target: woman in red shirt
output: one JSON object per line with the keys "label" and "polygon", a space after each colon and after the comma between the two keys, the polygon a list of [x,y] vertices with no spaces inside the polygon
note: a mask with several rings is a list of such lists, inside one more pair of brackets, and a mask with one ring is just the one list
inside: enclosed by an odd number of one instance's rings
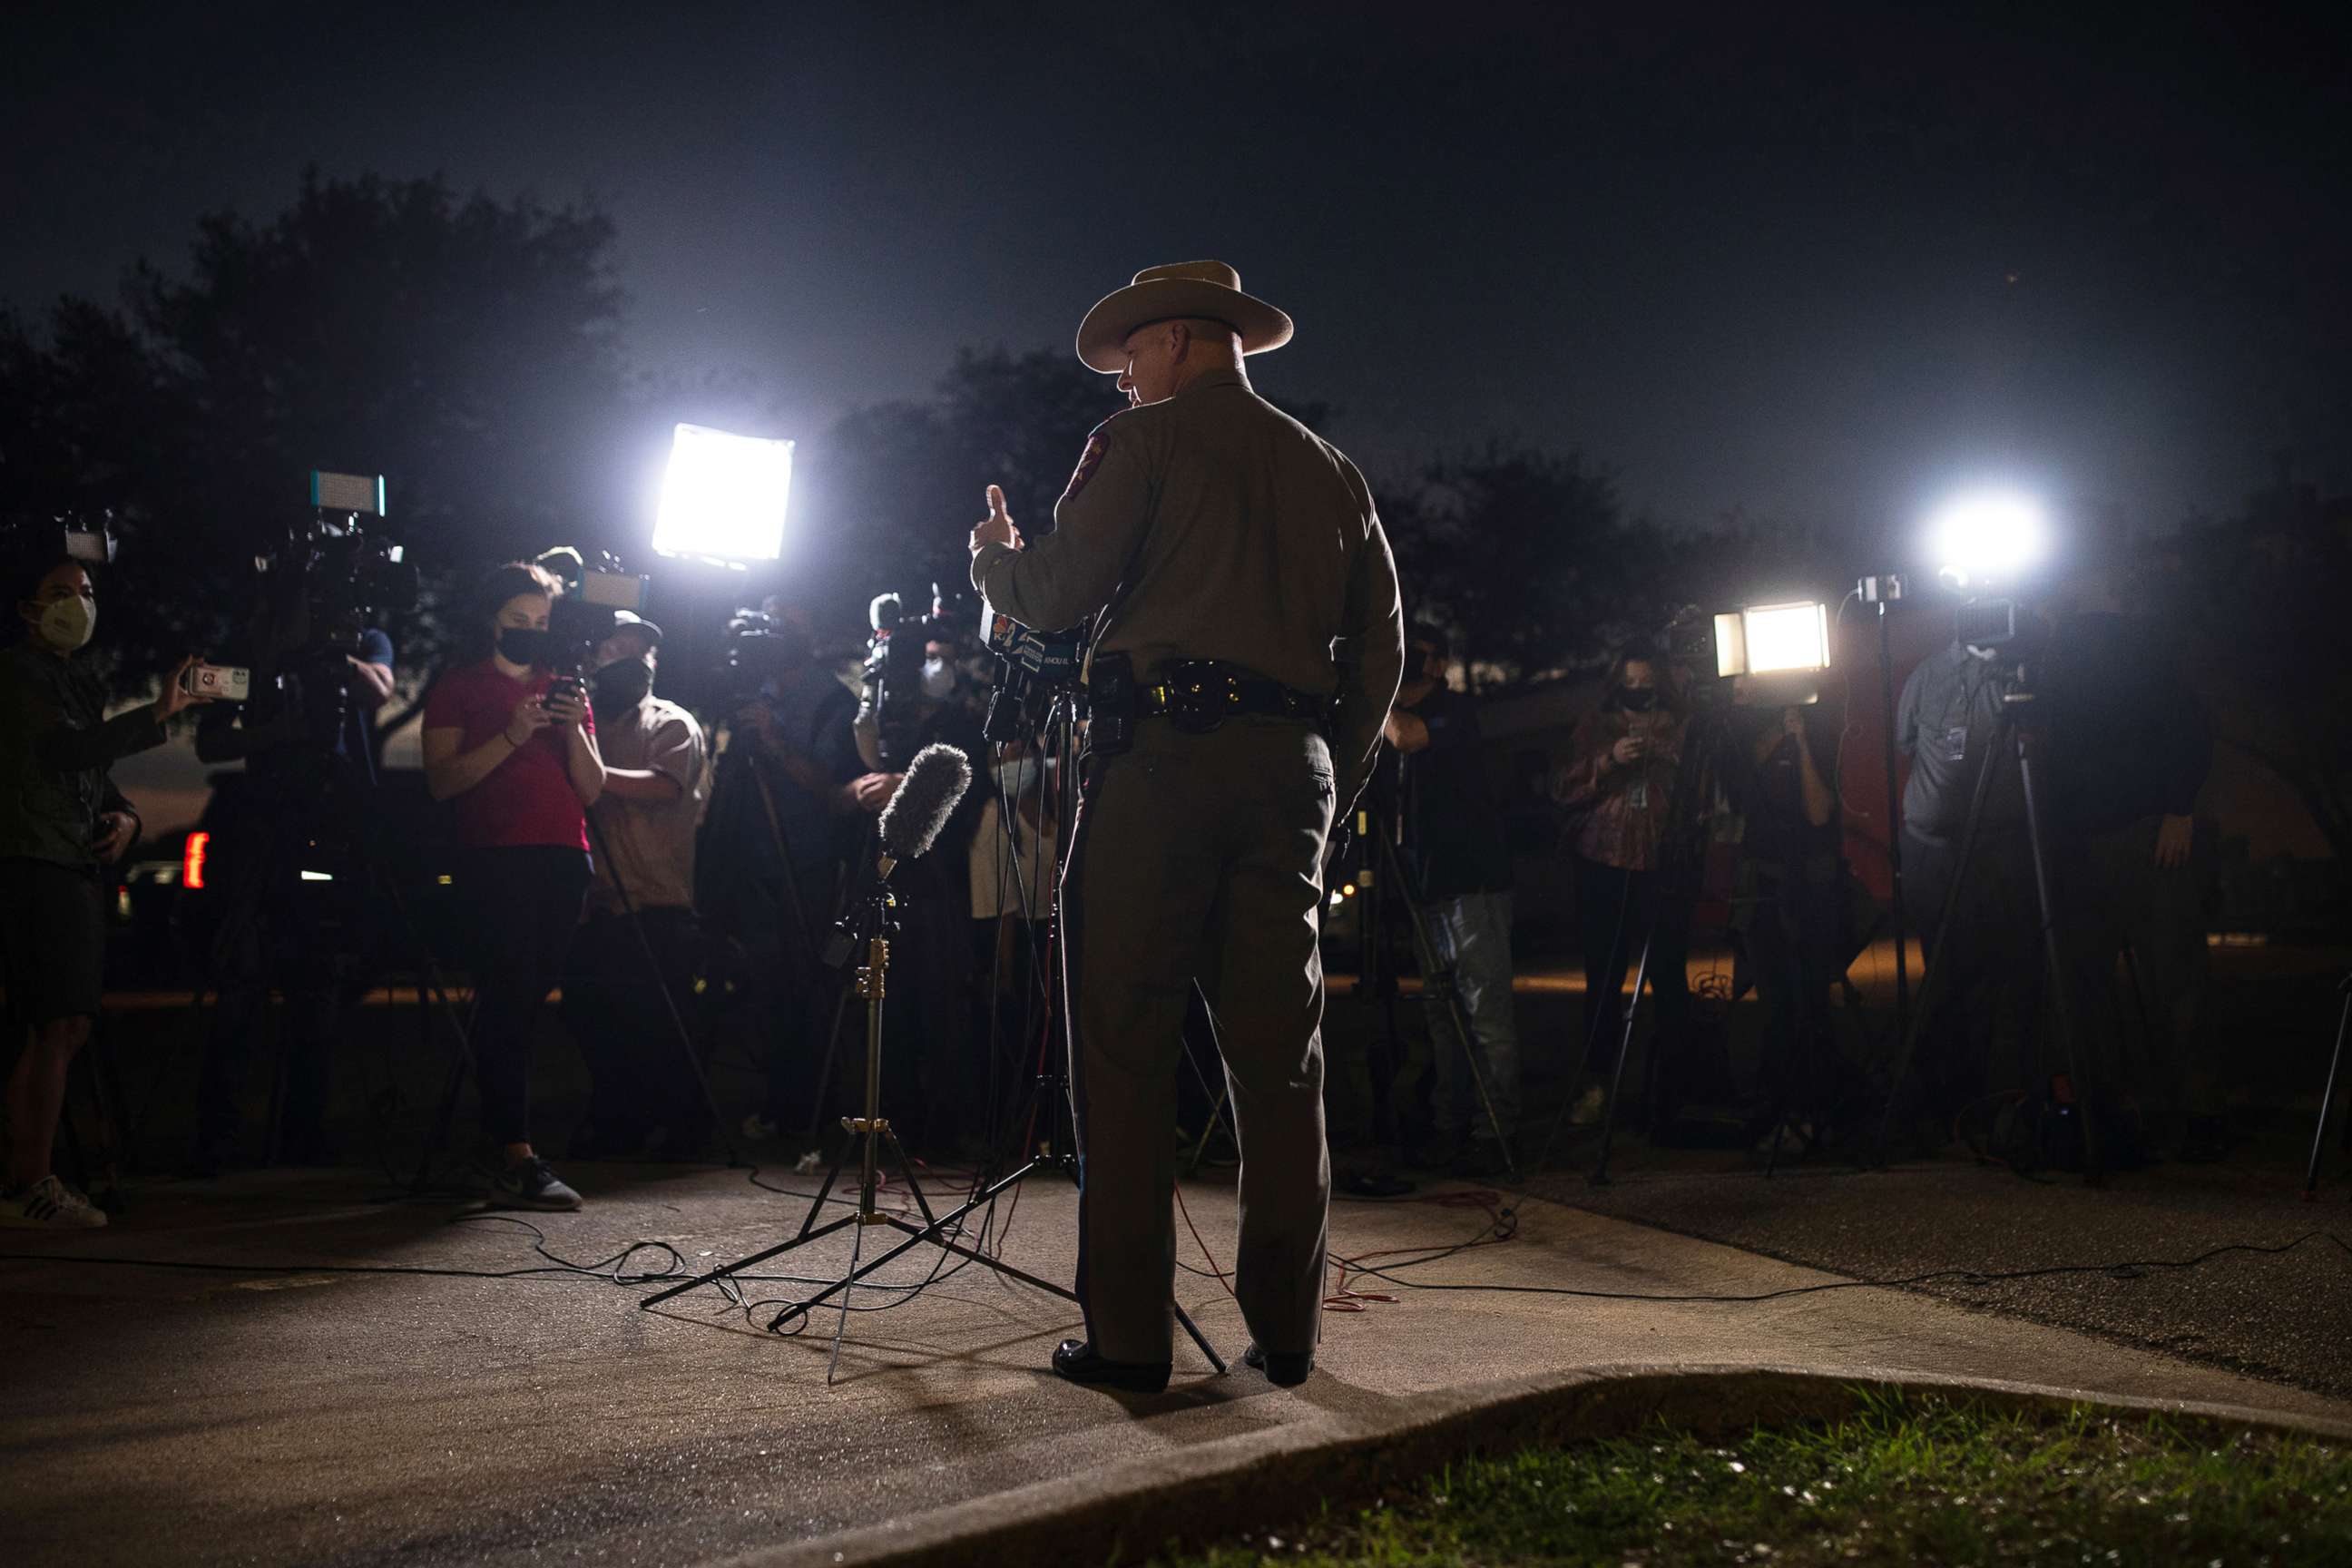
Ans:
{"label": "woman in red shirt", "polygon": [[487,1139],[503,1156],[492,1182],[499,1194],[512,1203],[543,1209],[577,1209],[582,1200],[533,1150],[528,1126],[530,1047],[538,1010],[556,982],[580,916],[590,873],[585,813],[605,786],[587,698],[574,680],[558,684],[548,624],[560,584],[539,567],[515,563],[494,572],[479,594],[477,643],[486,656],[442,677],[426,702],[422,739],[428,789],[435,799],[452,801],[459,843],[469,853],[466,874],[478,923],[475,972],[478,1005],[471,1041]]}

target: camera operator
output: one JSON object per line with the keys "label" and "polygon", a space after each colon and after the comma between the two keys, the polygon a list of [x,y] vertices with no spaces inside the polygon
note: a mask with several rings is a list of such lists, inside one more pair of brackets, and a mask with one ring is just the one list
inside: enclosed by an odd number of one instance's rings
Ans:
{"label": "camera operator", "polygon": [[1684,1093],[1680,1077],[1688,1039],[1687,946],[1691,914],[1688,890],[1668,888],[1661,870],[1687,724],[1686,705],[1658,649],[1638,642],[1622,650],[1609,669],[1599,708],[1581,718],[1570,739],[1570,760],[1553,779],[1553,796],[1570,818],[1585,985],[1583,1067],[1589,1083],[1570,1110],[1571,1125],[1593,1126],[1603,1115],[1619,1036],[1612,1026],[1626,973],[1649,941],[1648,976],[1655,1004],[1654,1045],[1661,1104],[1652,1108],[1654,1122],[1665,1123]]}
{"label": "camera operator", "polygon": [[817,957],[838,897],[843,851],[840,826],[852,813],[878,813],[896,784],[896,776],[867,772],[860,760],[854,728],[857,699],[818,661],[804,618],[772,601],[764,626],[743,644],[744,666],[759,678],[756,692],[736,706],[718,763],[711,804],[698,846],[696,903],[707,923],[740,947],[766,1040],[767,1084],[762,1110],[745,1121],[746,1135],[765,1138],[806,1122],[824,1039]]}
{"label": "camera operator", "polygon": [[[1437,1146],[1420,1162],[1433,1166],[1459,1163],[1466,1174],[1491,1175],[1505,1171],[1504,1142],[1516,1136],[1521,1097],[1511,952],[1513,868],[1505,817],[1486,773],[1475,700],[1452,689],[1445,678],[1448,658],[1441,635],[1423,629],[1408,647],[1410,677],[1401,688],[1385,726],[1387,739],[1403,759],[1402,784],[1406,843],[1432,946],[1440,963],[1450,970],[1473,1039],[1456,1040],[1450,1005],[1442,995],[1425,999],[1436,1086],[1433,1118]],[[1477,1097],[1464,1047],[1475,1050],[1494,1112],[1490,1124]]]}
{"label": "camera operator", "polygon": [[[2039,923],[2021,777],[2013,756],[1995,751],[2003,690],[2015,662],[1997,648],[1956,640],[1920,662],[1906,681],[1895,714],[1896,748],[1913,763],[1903,798],[1901,852],[1907,919],[1945,980],[1923,1026],[1935,1045],[1920,1056],[1918,1075],[1933,1112],[1948,1117],[1993,1087],[2022,1086],[2030,1078],[2027,1054],[2042,1003],[2044,965],[2036,938]],[[1975,852],[1948,931],[1942,925],[1980,768],[1991,766]]]}
{"label": "camera operator", "polygon": [[592,810],[598,847],[583,923],[564,967],[562,1017],[591,1068],[593,1085],[587,1124],[570,1147],[577,1158],[606,1158],[634,1152],[661,1130],[663,1153],[676,1158],[702,1150],[713,1132],[699,1088],[679,1054],[673,1017],[661,988],[682,1013],[691,994],[695,959],[695,839],[708,790],[708,752],[700,726],[684,707],[652,695],[663,635],[658,625],[620,610],[614,630],[593,651],[591,685],[606,783]]}
{"label": "camera operator", "polygon": [[[2207,1014],[2210,967],[2203,909],[2214,880],[2214,824],[2196,818],[2198,798],[2210,769],[2212,742],[2205,707],[2167,651],[2161,629],[2123,616],[2103,584],[2083,587],[2073,611],[2057,618],[2048,674],[2050,791],[2064,904],[2058,920],[2070,941],[2082,1041],[2094,1052],[2093,1091],[2124,1108],[2124,1065],[2100,1047],[2126,1035],[2116,1011],[2117,957],[2127,948],[2156,1055],[2147,1076],[2163,1133],[2191,1163],[2218,1160],[2227,1153],[2226,1083]],[[2126,1119],[2117,1131],[2139,1131]]]}
{"label": "camera operator", "polygon": [[11,1026],[26,1032],[7,1083],[7,1170],[0,1195],[0,1226],[33,1228],[96,1228],[106,1216],[54,1174],[50,1164],[72,1059],[89,1037],[101,1002],[106,919],[105,869],[126,855],[140,833],[140,818],[109,776],[112,763],[164,742],[164,722],[195,702],[180,683],[195,658],[184,659],[169,672],[154,702],[106,720],[102,681],[78,656],[96,629],[97,597],[88,568],[61,552],[11,562],[23,634],[0,658],[0,923]]}
{"label": "camera operator", "polygon": [[1364,480],[1342,454],[1255,395],[1244,357],[1288,341],[1290,318],[1243,291],[1229,266],[1198,262],[1150,269],[1093,307],[1077,334],[1081,362],[1118,378],[1132,406],[1097,426],[1055,511],[1055,530],[1025,548],[993,486],[989,517],[971,531],[972,581],[996,610],[1035,630],[1064,628],[1091,616],[1089,752],[1065,879],[1075,1094],[1084,1177],[1077,1287],[1088,1336],[1056,1347],[1053,1369],[1068,1380],[1148,1392],[1166,1386],[1171,1369],[1177,1074],[1188,1000],[1197,981],[1209,990],[1242,1143],[1235,1293],[1254,1342],[1244,1361],[1287,1385],[1309,1375],[1321,1324],[1330,1171],[1322,1108],[1322,976],[1317,942],[1324,853],[1336,812],[1349,808],[1370,769],[1398,681],[1404,643],[1393,562]]}
{"label": "camera operator", "polygon": [[1836,795],[1818,759],[1810,707],[1791,706],[1755,714],[1738,795],[1745,820],[1737,916],[1766,1020],[1760,1084],[1783,1121],[1765,1131],[1768,1141],[1788,1131],[1797,1144],[1811,1144],[1834,1057],[1829,1008],[1846,922]]}
{"label": "camera operator", "polygon": [[498,569],[481,586],[475,609],[474,641],[486,656],[443,677],[426,700],[422,740],[428,790],[435,799],[451,801],[477,920],[476,1012],[471,1040],[486,1137],[499,1155],[489,1178],[495,1196],[523,1206],[575,1210],[583,1200],[533,1149],[529,1125],[530,1050],[536,1015],[559,976],[581,916],[590,869],[585,815],[606,785],[590,705],[576,682],[561,681],[551,668],[550,611],[561,585],[542,568],[517,562]]}
{"label": "camera operator", "polygon": [[[350,999],[333,933],[314,918],[319,897],[355,905],[367,895],[348,879],[327,889],[305,889],[297,855],[306,838],[346,843],[363,832],[362,795],[345,771],[369,765],[368,718],[386,702],[394,687],[394,646],[380,627],[362,627],[348,650],[311,647],[310,584],[305,569],[288,563],[264,578],[244,645],[226,656],[250,670],[252,694],[247,702],[211,704],[200,717],[195,741],[198,758],[208,764],[243,761],[241,784],[215,795],[227,808],[214,833],[208,863],[215,905],[228,911],[215,934],[211,968],[217,1001],[200,1073],[195,1170],[209,1176],[234,1163],[252,1044],[275,986],[285,995],[287,1068],[276,1159],[289,1164],[332,1164],[337,1154],[325,1131],[340,1018]],[[351,947],[366,912],[354,907],[337,911]]]}

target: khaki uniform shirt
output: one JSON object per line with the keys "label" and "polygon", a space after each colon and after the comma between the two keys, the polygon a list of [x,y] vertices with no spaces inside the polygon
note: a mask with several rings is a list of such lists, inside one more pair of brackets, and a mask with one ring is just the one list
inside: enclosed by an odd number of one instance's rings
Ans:
{"label": "khaki uniform shirt", "polygon": [[607,766],[654,771],[674,779],[681,786],[677,798],[666,802],[625,801],[608,792],[592,807],[600,837],[593,858],[595,877],[588,891],[587,909],[591,913],[620,913],[621,904],[613,879],[615,864],[632,906],[639,910],[691,908],[693,901],[696,834],[708,796],[708,750],[698,723],[682,706],[648,695],[634,708],[604,717],[596,736],[600,752]]}
{"label": "khaki uniform shirt", "polygon": [[1224,660],[1297,689],[1338,697],[1332,744],[1342,810],[1362,785],[1402,671],[1402,622],[1392,556],[1362,476],[1343,454],[1257,395],[1238,369],[1203,374],[1173,397],[1118,413],[1096,429],[1055,513],[1055,530],[1018,551],[992,542],[974,553],[971,580],[995,609],[1031,627],[1055,631],[1094,617],[1095,653],[1129,653],[1139,680],[1183,660]]}

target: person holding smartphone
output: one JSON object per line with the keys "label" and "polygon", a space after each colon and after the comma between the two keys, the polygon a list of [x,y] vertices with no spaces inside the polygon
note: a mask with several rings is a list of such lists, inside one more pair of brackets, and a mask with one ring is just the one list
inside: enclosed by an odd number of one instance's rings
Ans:
{"label": "person holding smartphone", "polygon": [[71,1060],[89,1037],[101,998],[106,917],[104,871],[128,852],[140,832],[140,817],[110,778],[112,763],[163,743],[165,721],[198,701],[183,684],[196,658],[184,658],[168,674],[155,700],[107,720],[105,684],[78,655],[91,640],[98,615],[94,583],[81,561],[62,555],[37,556],[16,571],[21,638],[0,656],[0,925],[11,1025],[27,1033],[7,1082],[8,1159],[5,1184],[0,1184],[0,1226],[95,1229],[106,1216],[50,1170]]}
{"label": "person holding smartphone", "polygon": [[1688,1018],[1685,963],[1689,910],[1659,875],[1661,851],[1670,824],[1686,722],[1685,707],[1660,650],[1637,643],[1621,650],[1605,679],[1601,703],[1579,722],[1570,742],[1571,760],[1554,779],[1553,796],[1570,817],[1585,979],[1583,1066],[1588,1084],[1570,1110],[1571,1125],[1596,1124],[1607,1106],[1605,1083],[1617,1056],[1619,1034],[1612,1026],[1626,975],[1649,940],[1648,975],[1655,1003],[1662,1098],[1677,1093],[1674,1072]]}
{"label": "person holding smartphone", "polygon": [[483,656],[438,680],[425,705],[422,741],[428,789],[434,798],[453,803],[457,839],[469,857],[464,877],[478,924],[475,969],[478,1008],[471,1039],[487,1141],[495,1149],[490,1181],[495,1196],[522,1207],[576,1210],[583,1200],[534,1151],[529,1126],[530,1052],[538,1011],[557,981],[581,914],[591,870],[585,812],[602,795],[607,781],[589,703],[579,680],[555,673],[549,616],[561,586],[545,570],[518,562],[493,572],[478,594],[475,637]]}

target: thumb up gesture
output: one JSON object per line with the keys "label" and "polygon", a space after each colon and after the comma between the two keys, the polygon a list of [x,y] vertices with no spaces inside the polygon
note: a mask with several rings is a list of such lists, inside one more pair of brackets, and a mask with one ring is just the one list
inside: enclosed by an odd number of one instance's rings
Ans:
{"label": "thumb up gesture", "polygon": [[986,496],[990,510],[989,516],[972,530],[970,540],[970,550],[975,553],[985,544],[995,543],[1006,545],[1015,550],[1023,549],[1023,541],[1007,510],[1003,494],[999,485],[992,484],[987,487]]}

